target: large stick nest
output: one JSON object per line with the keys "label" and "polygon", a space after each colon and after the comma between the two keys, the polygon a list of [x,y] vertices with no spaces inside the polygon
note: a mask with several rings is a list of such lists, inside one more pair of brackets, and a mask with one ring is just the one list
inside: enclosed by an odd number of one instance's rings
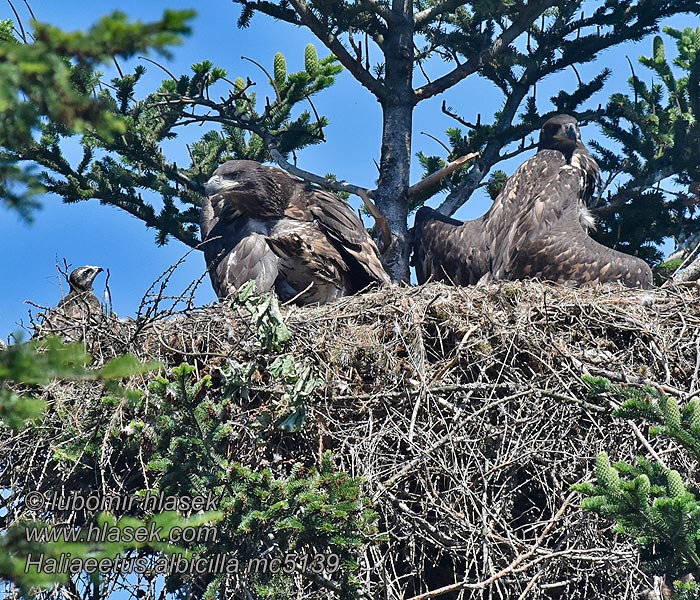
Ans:
{"label": "large stick nest", "polygon": [[[310,358],[325,381],[307,408],[308,421],[302,434],[282,434],[278,448],[261,450],[253,436],[241,435],[234,455],[250,466],[291,459],[314,464],[321,452],[331,448],[341,469],[365,479],[365,492],[379,513],[386,540],[368,545],[362,563],[363,588],[371,598],[595,598],[630,599],[651,585],[630,542],[612,533],[611,524],[579,509],[580,497],[570,492],[571,484],[592,479],[593,458],[603,449],[615,460],[628,460],[653,448],[671,466],[689,471],[669,442],[645,438],[646,426],[611,418],[612,398],[587,398],[582,374],[601,375],[634,385],[659,385],[683,401],[700,387],[700,310],[697,288],[673,288],[644,292],[611,287],[570,289],[537,282],[512,282],[465,288],[433,284],[412,288],[391,287],[319,307],[283,307],[282,314],[294,336],[286,349],[301,361]],[[89,347],[100,361],[124,350],[174,366],[185,360],[212,374],[232,361],[260,360],[260,349],[245,310],[223,303],[144,323],[136,335],[133,325],[93,332]],[[19,437],[4,443],[4,455],[13,444],[17,473],[36,473],[31,485],[43,490],[51,478],[31,453],[33,441]],[[124,481],[103,472],[94,484],[118,489]],[[118,438],[105,442],[104,457],[119,457]],[[240,405],[241,414],[260,410],[260,396]]]}

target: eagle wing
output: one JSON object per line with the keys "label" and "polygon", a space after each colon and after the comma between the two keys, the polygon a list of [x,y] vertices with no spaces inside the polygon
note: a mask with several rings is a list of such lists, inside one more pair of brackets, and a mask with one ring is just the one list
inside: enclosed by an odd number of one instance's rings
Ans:
{"label": "eagle wing", "polygon": [[482,276],[489,272],[490,266],[489,249],[482,239],[483,218],[464,222],[449,218],[428,207],[421,207],[416,214],[413,231],[413,263],[416,269],[417,282],[421,284],[429,280],[446,281],[459,285],[469,285],[477,283]]}
{"label": "eagle wing", "polygon": [[233,293],[246,282],[252,280],[256,281],[256,290],[260,292],[272,290],[278,274],[277,257],[266,242],[269,225],[263,221],[257,221],[244,216],[233,217],[226,214],[227,204],[222,196],[216,196],[212,199],[207,197],[203,202],[200,224],[205,259],[215,293],[220,298],[224,298]]}
{"label": "eagle wing", "polygon": [[301,221],[313,221],[346,263],[346,270],[350,275],[351,289],[348,293],[356,292],[373,282],[389,283],[390,279],[381,263],[377,247],[359,218],[345,201],[331,193],[300,182],[285,212],[285,216]]}
{"label": "eagle wing", "polygon": [[285,218],[280,220],[270,233],[267,242],[279,259],[278,267],[280,275],[276,284],[277,293],[284,302],[295,298],[299,304],[318,303],[326,303],[352,293],[352,285],[348,268],[342,256],[319,228],[316,223]]}
{"label": "eagle wing", "polygon": [[[549,164],[533,181],[526,177],[523,182],[532,181],[526,204],[512,226],[507,228],[502,247],[504,251],[498,258],[495,272],[496,278],[513,279],[532,277],[560,282],[580,282],[603,283],[609,281],[619,281],[629,287],[648,288],[652,286],[652,274],[648,265],[641,259],[607,248],[589,237],[581,223],[580,212],[584,207],[584,188],[587,184],[579,169],[563,164],[553,173],[557,162],[553,156]],[[534,163],[526,170],[526,174],[537,174],[538,163]],[[538,155],[552,151],[541,151]]]}

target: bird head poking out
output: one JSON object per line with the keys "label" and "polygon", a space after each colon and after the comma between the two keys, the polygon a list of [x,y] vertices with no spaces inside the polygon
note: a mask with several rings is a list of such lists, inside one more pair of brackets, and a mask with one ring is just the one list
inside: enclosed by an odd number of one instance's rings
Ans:
{"label": "bird head poking out", "polygon": [[540,131],[538,150],[542,150],[546,149],[557,150],[563,153],[569,162],[574,152],[580,144],[582,147],[581,137],[576,118],[562,114],[556,115],[545,122]]}
{"label": "bird head poking out", "polygon": [[266,167],[254,161],[246,160],[232,160],[225,163],[215,170],[212,176],[205,184],[206,195],[214,201],[225,203],[226,212],[232,219],[240,216],[257,217],[279,216],[284,212],[290,192],[285,186],[287,179],[271,176],[271,171],[277,170],[270,167]]}
{"label": "bird head poking out", "polygon": [[94,266],[83,266],[72,271],[69,277],[69,283],[71,291],[77,293],[91,291],[94,280],[99,273],[103,271],[102,267]]}

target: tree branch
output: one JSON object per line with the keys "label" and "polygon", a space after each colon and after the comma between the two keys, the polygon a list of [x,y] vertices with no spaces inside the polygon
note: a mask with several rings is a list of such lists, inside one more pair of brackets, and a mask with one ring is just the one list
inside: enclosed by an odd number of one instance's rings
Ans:
{"label": "tree branch", "polygon": [[646,177],[638,179],[638,185],[621,191],[614,195],[610,201],[596,211],[603,214],[613,212],[633,198],[637,196],[647,189],[652,187],[667,178],[675,174],[675,170],[669,165],[647,173]]}
{"label": "tree branch", "polygon": [[324,24],[319,21],[311,11],[305,0],[289,0],[304,24],[315,34],[338,59],[343,66],[366,88],[379,99],[383,99],[387,93],[385,86],[378,80],[355,59],[336,36],[326,28]]}
{"label": "tree branch", "polygon": [[[672,282],[677,284],[698,281],[700,278],[700,243],[674,273],[671,279]],[[692,261],[689,265],[685,266],[688,261]]]}
{"label": "tree branch", "polygon": [[455,171],[463,166],[471,160],[479,156],[478,151],[467,155],[462,156],[451,162],[441,169],[427,176],[409,188],[407,192],[407,197],[411,204],[422,201],[422,196],[427,194],[433,188],[443,179],[451,174]]}
{"label": "tree branch", "polygon": [[458,66],[449,73],[426,85],[415,90],[414,99],[415,103],[438,94],[453,86],[481,68],[484,63],[489,61],[508,48],[509,44],[530,27],[534,21],[551,3],[539,1],[529,3],[520,13],[517,19],[494,41],[492,45],[467,61]]}
{"label": "tree branch", "polygon": [[360,0],[360,4],[384,20],[387,25],[394,22],[394,17],[390,10],[375,0]]}
{"label": "tree branch", "polygon": [[434,5],[419,12],[414,15],[414,19],[415,29],[418,31],[424,26],[432,22],[435,17],[442,14],[454,12],[458,7],[464,4],[464,0],[447,0]]}
{"label": "tree branch", "polygon": [[[556,523],[560,520],[574,499],[575,494],[571,493],[564,500],[561,506],[555,515],[549,520],[540,534],[536,539],[533,545],[525,552],[519,555],[506,567],[495,573],[488,578],[475,583],[459,582],[452,584],[411,597],[409,600],[426,600],[437,597],[444,594],[464,589],[484,589],[500,579],[509,575],[523,570],[521,565],[535,555]],[[535,558],[533,563],[540,562],[543,557]]]}

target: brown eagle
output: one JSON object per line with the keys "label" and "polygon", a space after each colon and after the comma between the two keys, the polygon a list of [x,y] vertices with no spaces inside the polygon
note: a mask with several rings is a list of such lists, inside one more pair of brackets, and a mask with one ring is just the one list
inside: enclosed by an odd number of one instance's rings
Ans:
{"label": "brown eagle", "polygon": [[84,339],[84,335],[88,328],[96,326],[103,322],[105,318],[105,313],[101,302],[93,292],[93,282],[96,277],[103,269],[97,266],[85,266],[74,269],[68,277],[69,292],[56,306],[46,313],[38,328],[37,334],[41,336],[52,335],[61,335],[65,341],[76,341]]}
{"label": "brown eagle", "polygon": [[326,303],[343,296],[353,294],[373,283],[389,283],[390,279],[380,262],[378,249],[356,214],[341,198],[293,177],[283,170],[248,160],[231,160],[218,167],[205,186],[207,196],[202,206],[200,225],[206,263],[214,289],[220,299],[232,294],[247,281],[255,280],[257,292],[275,290],[283,301],[294,300],[297,304]]}
{"label": "brown eagle", "polygon": [[652,286],[652,273],[647,263],[640,259],[611,249],[596,242],[588,236],[587,230],[594,225],[587,208],[600,178],[598,165],[582,142],[576,118],[561,113],[549,119],[541,128],[537,153],[518,168],[484,216],[464,223],[444,216],[425,206],[417,212],[414,227],[414,250],[413,259],[419,284],[431,279],[448,281],[460,285],[474,284],[485,276],[498,280],[513,280],[531,277],[559,282],[594,283],[618,281],[629,287],[648,288]]}

